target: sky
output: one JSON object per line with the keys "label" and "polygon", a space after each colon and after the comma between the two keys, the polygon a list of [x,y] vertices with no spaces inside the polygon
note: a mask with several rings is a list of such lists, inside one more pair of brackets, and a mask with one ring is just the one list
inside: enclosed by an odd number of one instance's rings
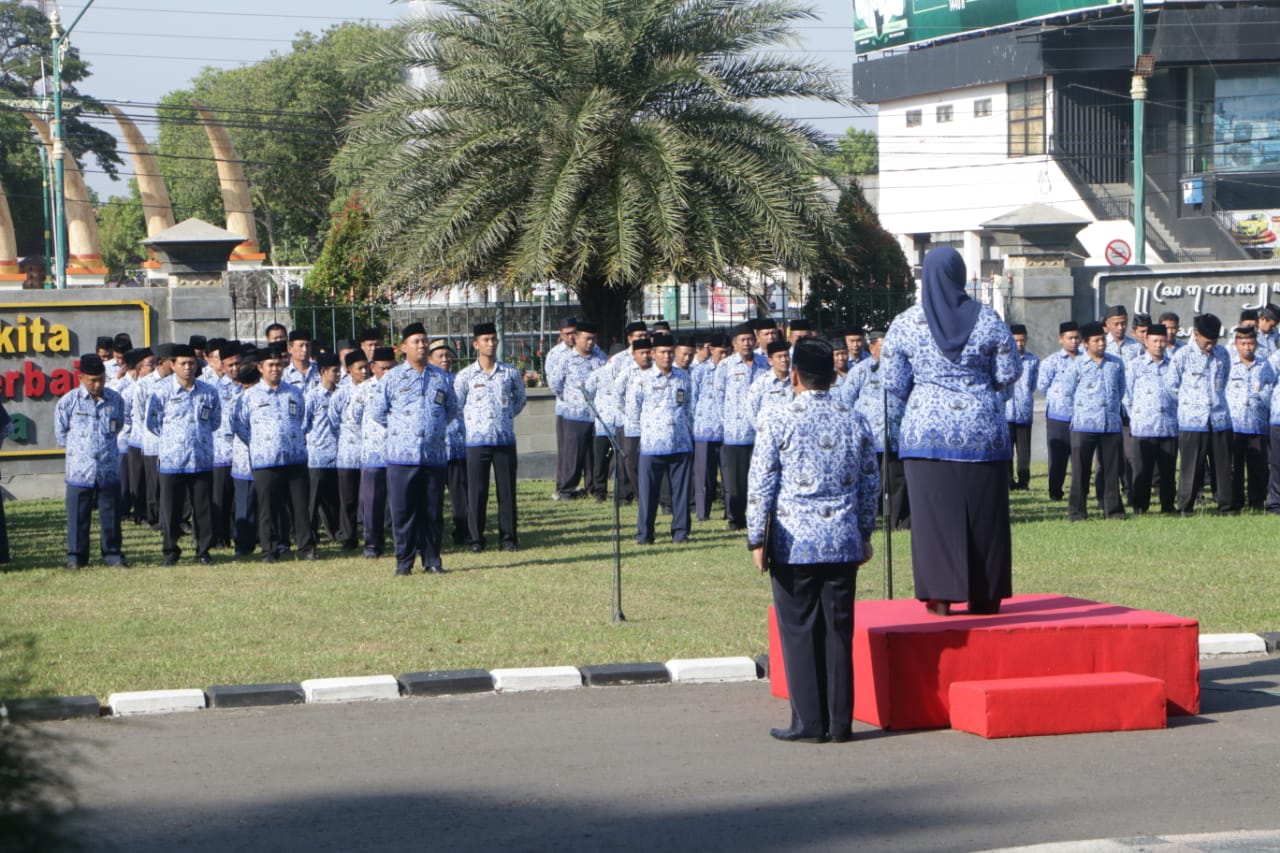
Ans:
{"label": "sky", "polygon": [[[103,100],[129,103],[124,112],[148,114],[165,93],[184,88],[204,67],[232,68],[251,64],[275,52],[288,53],[293,37],[300,31],[320,32],[345,20],[361,20],[389,24],[403,14],[406,5],[376,0],[120,0],[94,0],[69,38],[90,66],[92,76],[80,86],[81,90]],[[855,57],[852,40],[852,0],[808,0],[818,19],[797,27],[798,43],[787,48],[805,52],[834,70],[846,82]],[[782,102],[775,108],[784,115],[804,119],[828,134],[838,135],[851,126],[871,129],[875,122],[857,108],[825,104]],[[127,157],[120,182],[113,182],[88,162],[86,179],[102,198],[126,194],[130,165]],[[86,7],[83,0],[70,0],[58,4],[65,27]],[[155,125],[142,125],[142,132],[154,140]],[[101,124],[118,137],[114,121]]]}

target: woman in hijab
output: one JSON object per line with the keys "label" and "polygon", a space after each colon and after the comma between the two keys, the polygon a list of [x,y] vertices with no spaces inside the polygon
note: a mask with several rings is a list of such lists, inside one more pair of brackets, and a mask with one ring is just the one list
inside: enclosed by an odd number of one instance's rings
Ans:
{"label": "woman in hijab", "polygon": [[934,615],[947,616],[953,603],[967,601],[969,613],[997,613],[1002,599],[1012,595],[1008,486],[1008,468],[1011,446],[999,392],[1019,379],[1022,367],[1010,330],[995,312],[969,298],[965,291],[966,269],[960,254],[950,246],[932,249],[924,259],[921,301],[895,318],[883,343],[884,381],[889,391],[907,401],[901,426],[900,451],[912,504],[912,555],[916,595]]}

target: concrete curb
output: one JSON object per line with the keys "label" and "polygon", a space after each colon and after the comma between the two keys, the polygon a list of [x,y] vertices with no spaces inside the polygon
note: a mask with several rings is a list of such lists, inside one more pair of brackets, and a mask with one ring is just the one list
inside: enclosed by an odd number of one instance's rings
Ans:
{"label": "concrete curb", "polygon": [[[213,686],[205,690],[147,691],[111,694],[103,706],[94,696],[18,698],[0,704],[0,717],[6,714],[16,721],[41,722],[113,715],[162,714],[184,711],[292,704],[316,704],[494,692],[505,693],[643,684],[693,684],[768,679],[769,661],[767,653],[754,657],[674,659],[665,663],[631,663],[487,670],[475,669],[405,673],[398,678],[388,675],[347,678],[314,679],[296,683]],[[1199,649],[1202,659],[1230,655],[1259,655],[1280,652],[1280,631],[1263,634],[1206,634],[1199,637]]]}

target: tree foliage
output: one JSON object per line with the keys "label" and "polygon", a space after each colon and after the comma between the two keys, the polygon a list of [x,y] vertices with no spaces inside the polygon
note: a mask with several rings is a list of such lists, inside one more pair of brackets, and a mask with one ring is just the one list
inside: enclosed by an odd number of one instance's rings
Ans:
{"label": "tree foliage", "polygon": [[374,238],[398,281],[440,286],[473,280],[518,287],[555,277],[576,290],[586,314],[604,325],[604,335],[619,331],[629,295],[670,272],[683,279],[806,264],[831,211],[812,180],[824,145],[815,130],[765,110],[761,104],[777,97],[810,97],[840,102],[839,88],[825,67],[768,50],[791,35],[793,25],[813,17],[787,0],[448,0],[440,13],[414,18],[392,55],[417,76],[376,101],[357,118],[334,172],[353,180],[369,201]]}
{"label": "tree foliage", "polygon": [[108,281],[118,282],[133,276],[146,256],[146,252],[139,242],[147,237],[145,219],[140,195],[135,180],[130,180],[131,195],[127,197],[112,197],[97,210],[102,260],[109,270]]}
{"label": "tree foliage", "polygon": [[877,215],[866,200],[857,181],[851,179],[841,185],[835,214],[836,224],[829,238],[822,242],[818,262],[810,277],[810,286],[805,308],[805,314],[824,328],[847,324],[885,327],[889,319],[905,307],[907,298],[913,286],[910,267],[904,253],[895,238],[880,225]]}
{"label": "tree foliage", "polygon": [[385,266],[376,252],[370,247],[368,238],[369,216],[357,197],[352,197],[333,220],[323,248],[306,280],[305,293],[318,304],[367,304],[383,298]]}
{"label": "tree foliage", "polygon": [[[45,93],[44,78],[51,73],[51,30],[48,20],[33,6],[12,0],[0,0],[0,108],[0,183],[6,192],[13,217],[20,255],[43,254],[44,213],[42,209],[42,176],[38,142],[28,121],[20,113],[33,105],[30,100]],[[114,177],[121,162],[113,135],[81,120],[84,112],[103,113],[102,104],[80,92],[78,86],[90,76],[90,68],[72,44],[64,54],[63,66],[65,135],[69,149],[84,168],[90,155],[95,167]]]}
{"label": "tree foliage", "polygon": [[227,70],[207,69],[195,78],[189,88],[165,95],[159,110],[161,121],[158,152],[178,221],[193,216],[221,225],[226,219],[209,141],[191,105],[196,99],[210,106],[227,128],[247,171],[259,230],[257,238],[274,263],[308,262],[316,257],[324,238],[336,194],[335,182],[324,167],[338,149],[341,129],[357,105],[389,89],[401,76],[402,70],[377,61],[356,67],[353,58],[381,55],[397,32],[362,23],[344,23],[317,35],[300,33],[288,54],[275,54],[250,66]]}
{"label": "tree foliage", "polygon": [[827,172],[837,178],[847,178],[852,176],[874,174],[878,173],[878,138],[875,132],[850,127],[837,141],[837,150],[826,158],[825,164]]}

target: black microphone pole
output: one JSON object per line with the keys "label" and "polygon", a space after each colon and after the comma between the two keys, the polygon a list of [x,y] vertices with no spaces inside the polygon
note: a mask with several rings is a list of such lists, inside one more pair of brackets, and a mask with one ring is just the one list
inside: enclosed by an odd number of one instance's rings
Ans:
{"label": "black microphone pole", "polygon": [[883,432],[882,438],[884,450],[883,455],[883,505],[886,583],[886,599],[893,600],[892,536],[891,499],[892,466],[889,456],[891,447],[890,438],[888,392],[882,375],[880,381],[882,398]]}

